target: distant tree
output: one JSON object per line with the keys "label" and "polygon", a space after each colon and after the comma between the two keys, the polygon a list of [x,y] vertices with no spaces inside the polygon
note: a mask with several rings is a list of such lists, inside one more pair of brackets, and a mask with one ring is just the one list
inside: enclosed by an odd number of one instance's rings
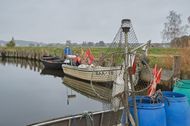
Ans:
{"label": "distant tree", "polygon": [[38,43],[38,44],[35,45],[38,47],[42,46]]}
{"label": "distant tree", "polygon": [[66,46],[71,46],[72,42],[71,44],[71,40],[66,40]]}
{"label": "distant tree", "polygon": [[168,22],[164,23],[164,28],[162,32],[162,36],[163,42],[165,41],[169,42],[175,38],[188,34],[187,33],[188,26],[186,25],[182,25],[181,15],[176,13],[175,11],[170,11],[169,14],[170,15],[166,17],[167,19],[167,21]]}
{"label": "distant tree", "polygon": [[73,44],[72,42],[72,46],[76,47],[77,45],[78,47],[78,43],[74,42]]}
{"label": "distant tree", "polygon": [[85,41],[83,41],[82,46],[87,46],[87,42]]}
{"label": "distant tree", "polygon": [[30,42],[29,47],[34,47],[36,45],[32,43],[31,44]]}
{"label": "distant tree", "polygon": [[94,43],[92,42],[88,42],[87,46],[88,44],[88,47],[90,47],[94,46]]}
{"label": "distant tree", "polygon": [[105,45],[104,41],[99,41],[99,46],[105,46]]}
{"label": "distant tree", "polygon": [[7,43],[6,46],[9,47],[15,47],[16,44],[14,38],[12,36],[12,40]]}
{"label": "distant tree", "polygon": [[100,41],[95,44],[97,46],[105,46],[105,45],[104,41]]}
{"label": "distant tree", "polygon": [[188,22],[190,25],[190,15],[188,18]]}

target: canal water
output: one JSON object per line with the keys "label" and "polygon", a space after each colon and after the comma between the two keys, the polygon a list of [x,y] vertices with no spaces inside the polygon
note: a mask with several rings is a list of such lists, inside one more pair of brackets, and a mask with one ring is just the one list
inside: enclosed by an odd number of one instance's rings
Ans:
{"label": "canal water", "polygon": [[73,88],[64,84],[64,79],[62,71],[53,71],[43,69],[43,65],[39,62],[11,58],[7,59],[0,59],[0,126],[22,126],[33,123],[50,119],[81,113],[85,111],[94,111],[105,110],[110,108],[109,102],[102,100],[98,98],[91,97],[73,89]]}

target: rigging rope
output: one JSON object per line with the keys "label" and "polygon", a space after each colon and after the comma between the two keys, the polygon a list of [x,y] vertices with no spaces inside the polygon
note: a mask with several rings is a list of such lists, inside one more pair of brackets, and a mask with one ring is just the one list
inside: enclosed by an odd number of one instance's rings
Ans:
{"label": "rigging rope", "polygon": [[85,111],[80,119],[81,120],[84,116],[86,119],[86,125],[89,126],[94,126],[93,113],[91,112]]}

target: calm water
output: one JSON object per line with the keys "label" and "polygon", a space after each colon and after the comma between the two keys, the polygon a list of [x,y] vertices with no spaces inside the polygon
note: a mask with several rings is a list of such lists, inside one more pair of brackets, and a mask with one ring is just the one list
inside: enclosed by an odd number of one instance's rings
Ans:
{"label": "calm water", "polygon": [[[42,70],[42,65],[38,62],[23,60],[14,59],[10,59],[2,60],[0,57],[0,126],[22,126],[33,123],[45,120],[64,116],[69,115],[81,113],[85,111],[95,111],[107,109],[109,108],[107,103],[97,99],[86,96],[82,93],[77,92],[68,87],[63,83],[64,79],[62,79],[62,71],[59,71],[54,74],[50,71],[46,71]],[[68,97],[69,95],[74,97]]]}

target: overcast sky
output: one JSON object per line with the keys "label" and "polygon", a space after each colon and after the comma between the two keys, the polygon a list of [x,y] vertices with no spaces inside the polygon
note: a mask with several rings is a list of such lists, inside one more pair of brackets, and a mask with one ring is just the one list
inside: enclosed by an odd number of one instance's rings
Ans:
{"label": "overcast sky", "polygon": [[164,22],[166,22],[166,16],[168,16],[171,9],[182,15],[183,22],[187,24],[187,17],[190,16],[190,0],[0,0],[0,40],[10,40],[13,35],[15,39],[23,40],[27,40],[50,43],[62,43],[68,40],[75,42],[91,41],[96,42],[102,40],[106,42],[112,42],[113,39],[121,23],[120,23],[123,18],[127,18],[131,19],[135,31],[139,42],[144,42],[148,40],[151,40],[155,42],[161,42],[161,30],[162,32]]}

